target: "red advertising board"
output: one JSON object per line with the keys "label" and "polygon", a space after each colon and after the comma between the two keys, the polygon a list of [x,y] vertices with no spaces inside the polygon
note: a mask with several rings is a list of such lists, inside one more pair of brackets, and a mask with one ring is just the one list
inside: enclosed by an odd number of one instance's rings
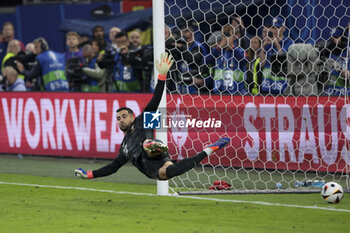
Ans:
{"label": "red advertising board", "polygon": [[123,133],[119,130],[116,120],[116,109],[123,106],[128,106],[138,115],[151,98],[151,94],[123,94],[119,95],[107,94],[58,93],[51,93],[47,92],[37,93],[33,92],[29,93],[15,93],[0,93],[0,97],[1,101],[0,106],[0,152],[47,155],[56,155],[78,157],[111,158],[115,157],[119,149],[120,144],[123,138]]}
{"label": "red advertising board", "polygon": [[173,108],[173,116],[187,116],[191,118],[211,119],[211,123],[219,119],[222,123],[221,127],[207,129],[187,127],[175,127],[171,128],[170,149],[182,157],[190,156],[202,150],[204,144],[208,144],[224,136],[231,138],[231,144],[223,150],[209,157],[208,163],[215,165],[269,169],[312,170],[346,172],[350,164],[350,120],[350,105],[345,103],[345,98],[327,97],[284,97],[220,96],[197,96],[193,97],[187,95],[183,96],[172,96],[172,100],[168,102],[168,109]]}
{"label": "red advertising board", "polygon": [[[350,105],[345,103],[345,98],[311,97],[288,97],[208,96],[168,95],[167,113],[162,113],[162,128],[168,132],[168,142],[170,154],[179,159],[193,155],[201,151],[205,145],[213,142],[220,137],[226,136],[231,138],[231,144],[203,162],[214,165],[271,169],[312,170],[335,172],[344,172],[350,168],[349,146],[350,136]],[[151,94],[124,94],[40,93],[9,93],[1,92],[0,97],[0,153],[15,153],[80,157],[115,158],[124,135],[118,128],[116,120],[116,109],[123,106],[129,106],[138,116],[151,98]]]}

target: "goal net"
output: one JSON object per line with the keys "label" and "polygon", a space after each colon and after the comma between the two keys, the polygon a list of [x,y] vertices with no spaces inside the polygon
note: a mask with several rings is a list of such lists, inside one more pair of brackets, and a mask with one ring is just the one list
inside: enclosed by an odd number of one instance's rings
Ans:
{"label": "goal net", "polygon": [[349,73],[349,32],[347,28],[350,18],[349,3],[345,1],[301,1],[297,0],[279,1],[214,0],[198,1],[165,1],[165,48],[175,59],[167,84],[167,113],[164,122],[167,126],[169,152],[177,160],[193,156],[203,150],[205,146],[224,136],[231,138],[230,144],[223,149],[211,155],[198,166],[181,176],[174,178],[170,181],[170,187],[181,193],[196,191],[200,193],[216,192],[290,192],[319,191],[319,182],[336,181],[348,190],[350,186],[349,177],[350,163],[349,142],[350,138]]}

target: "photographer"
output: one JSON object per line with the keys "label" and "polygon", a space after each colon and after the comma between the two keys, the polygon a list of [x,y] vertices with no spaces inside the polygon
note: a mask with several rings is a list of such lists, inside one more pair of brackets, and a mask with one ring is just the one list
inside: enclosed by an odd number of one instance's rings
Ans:
{"label": "photographer", "polygon": [[116,49],[117,49],[117,46],[115,40],[115,35],[120,32],[121,32],[121,29],[117,27],[112,27],[111,29],[110,27],[109,34],[109,38],[111,43],[109,47]]}
{"label": "photographer", "polygon": [[223,29],[222,35],[221,35],[217,45],[212,48],[211,53],[212,58],[215,63],[213,66],[213,71],[214,87],[213,89],[214,93],[222,93],[237,94],[242,95],[246,93],[246,90],[244,84],[245,78],[246,64],[245,53],[243,49],[239,47],[235,47],[234,44],[235,37],[233,27],[230,25],[226,25]]}
{"label": "photographer", "polygon": [[84,67],[82,67],[83,74],[84,73],[87,77],[86,84],[87,82],[87,91],[90,92],[106,92],[106,75],[107,77],[106,69],[101,69],[97,63],[97,56],[95,55],[91,45],[87,44],[83,47],[82,51],[84,59]]}
{"label": "photographer", "polygon": [[115,55],[114,59],[113,76],[115,84],[115,87],[118,92],[135,92],[140,91],[143,84],[143,62],[142,60],[143,52],[141,49],[137,50],[130,50],[130,44],[127,32],[123,31],[116,34],[116,42],[118,49]]}
{"label": "photographer", "polygon": [[4,91],[26,91],[26,88],[23,79],[19,78],[18,79],[18,74],[16,70],[12,67],[10,66],[8,66],[4,67],[2,74],[2,76],[3,74],[0,86],[0,91],[1,89]]}
{"label": "photographer", "polygon": [[[183,73],[178,69],[177,68],[177,64],[181,65],[182,64],[189,64],[193,63],[193,58],[192,54],[188,51],[188,47],[187,46],[186,41],[180,38],[181,37],[180,33],[175,33],[176,35],[175,39],[167,26],[165,26],[165,48],[167,52],[173,56],[175,62],[174,63],[170,69],[168,73],[169,78],[167,80],[167,90],[170,92],[176,92],[177,90],[177,83],[181,83],[183,80]],[[188,72],[188,76],[190,75]]]}
{"label": "photographer", "polygon": [[184,94],[194,94],[199,91],[203,92],[207,92],[211,89],[209,79],[207,79],[208,72],[208,68],[205,62],[205,58],[207,54],[207,51],[203,44],[195,40],[194,34],[194,30],[195,24],[191,21],[187,25],[183,25],[181,29],[181,38],[175,40],[176,47],[181,48],[180,51],[188,51],[191,59],[175,59],[177,68],[179,71],[181,80],[178,81],[176,86],[179,93]]}
{"label": "photographer", "polygon": [[[282,62],[278,60],[278,56],[286,55],[290,46],[294,42],[288,38],[284,36],[286,29],[283,19],[280,17],[273,18],[269,17],[266,20],[263,31],[262,40],[263,40],[262,47],[260,54],[260,58],[261,66],[263,69],[263,77],[261,89],[260,88],[261,92],[269,94],[277,94],[281,95],[287,87],[287,79],[286,74],[280,74],[273,72],[272,67],[272,63],[276,60],[277,64]],[[273,61],[272,56],[275,56]]]}
{"label": "photographer", "polygon": [[231,24],[233,27],[233,31],[234,39],[233,44],[234,42],[235,47],[239,47],[245,50],[245,51],[248,50],[250,44],[250,40],[245,28],[244,23],[242,19],[239,15],[233,15],[235,16],[231,17]]}

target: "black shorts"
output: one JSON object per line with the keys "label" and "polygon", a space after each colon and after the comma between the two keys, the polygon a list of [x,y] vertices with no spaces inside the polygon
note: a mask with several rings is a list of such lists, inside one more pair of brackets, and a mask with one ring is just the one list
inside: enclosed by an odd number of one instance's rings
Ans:
{"label": "black shorts", "polygon": [[146,155],[146,157],[143,153],[143,155],[141,155],[138,161],[138,169],[144,174],[148,177],[154,179],[159,179],[159,170],[165,163],[169,161],[174,162],[174,160],[170,159],[169,155],[168,154],[164,154],[159,157],[153,158],[151,158]]}

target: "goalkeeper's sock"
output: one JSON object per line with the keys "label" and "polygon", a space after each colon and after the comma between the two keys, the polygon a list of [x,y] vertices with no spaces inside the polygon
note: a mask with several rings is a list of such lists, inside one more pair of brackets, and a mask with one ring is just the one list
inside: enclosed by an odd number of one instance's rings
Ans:
{"label": "goalkeeper's sock", "polygon": [[205,158],[208,156],[207,152],[203,151],[198,154],[192,157],[184,159],[173,165],[168,166],[166,170],[166,174],[168,179],[169,179],[182,174],[190,170],[197,165]]}

